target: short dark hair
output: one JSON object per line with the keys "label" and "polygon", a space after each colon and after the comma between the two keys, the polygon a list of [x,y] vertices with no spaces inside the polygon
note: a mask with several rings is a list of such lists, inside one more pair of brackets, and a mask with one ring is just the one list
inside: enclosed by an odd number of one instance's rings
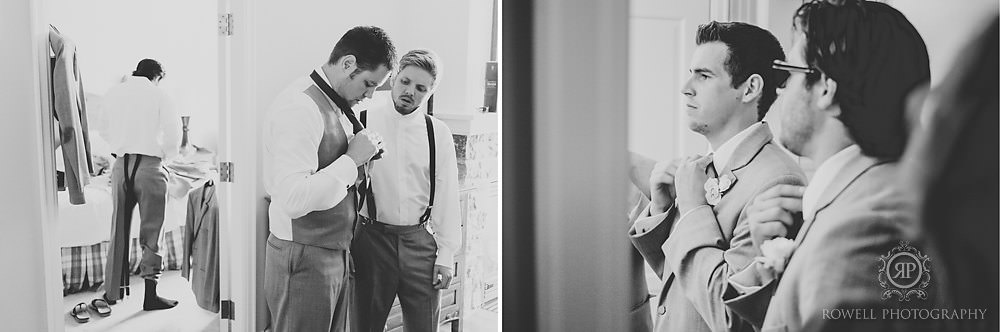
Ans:
{"label": "short dark hair", "polygon": [[696,44],[700,45],[711,42],[722,42],[730,49],[725,62],[725,69],[732,78],[732,87],[736,88],[754,74],[758,74],[763,78],[764,85],[761,97],[758,103],[758,120],[763,118],[776,98],[776,88],[787,79],[788,73],[772,69],[772,64],[775,59],[785,60],[785,56],[781,46],[776,37],[769,32],[757,26],[741,22],[721,22],[713,21],[707,24],[700,25],[697,32]]}
{"label": "short dark hair", "polygon": [[350,55],[354,55],[357,62],[357,66],[359,70],[374,70],[380,65],[385,65],[389,70],[393,70],[396,55],[396,51],[392,42],[384,30],[378,27],[370,26],[359,26],[351,29],[344,34],[336,44],[330,56],[328,63],[332,64],[340,60],[343,56]]}
{"label": "short dark hair", "polygon": [[[860,0],[815,0],[804,4],[796,11],[793,21],[794,28],[804,33],[806,40],[804,55],[807,64],[836,81],[838,86],[834,99],[841,108],[840,118],[854,140],[866,155],[877,158],[898,159],[904,150],[908,137],[905,118],[905,102],[908,95],[914,88],[930,80],[929,60],[926,45],[913,25],[899,11],[883,3]],[[812,85],[820,79],[819,73],[807,76],[807,84]]]}
{"label": "short dark hair", "polygon": [[132,76],[145,77],[151,81],[152,81],[158,77],[162,78],[166,75],[162,65],[157,61],[153,59],[142,59],[137,65],[136,70],[132,72]]}
{"label": "short dark hair", "polygon": [[434,85],[437,86],[440,70],[440,61],[438,56],[434,52],[424,49],[416,49],[408,52],[401,57],[399,64],[399,69],[401,70],[409,66],[414,66],[428,72],[434,80]]}

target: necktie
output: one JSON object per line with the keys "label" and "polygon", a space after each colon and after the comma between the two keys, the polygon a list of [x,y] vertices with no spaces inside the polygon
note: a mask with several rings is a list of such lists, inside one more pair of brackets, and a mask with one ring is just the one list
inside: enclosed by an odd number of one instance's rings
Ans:
{"label": "necktie", "polygon": [[[363,124],[359,121],[351,107],[346,100],[337,94],[330,85],[325,82],[317,71],[314,70],[310,75],[311,78],[320,90],[333,101],[336,106],[341,110],[351,123],[353,128],[353,132],[355,135],[365,128]],[[358,209],[367,202],[370,209],[374,207],[374,199],[372,194],[371,173],[371,162],[369,162],[367,168],[362,168],[364,173],[360,175],[363,179],[359,187],[360,191],[357,197],[356,209]],[[381,157],[382,151],[380,149],[372,159],[374,161]],[[377,216],[369,216],[374,219]]]}
{"label": "necktie", "polygon": [[320,89],[321,91],[331,99],[338,108],[340,108],[345,115],[352,124],[353,128],[353,133],[356,134],[361,131],[364,127],[357,118],[351,107],[346,100],[337,94],[330,85],[325,82],[317,71],[313,71],[310,76],[314,82]]}
{"label": "necktie", "polygon": [[[351,123],[353,128],[353,133],[356,134],[366,128],[358,119],[355,113],[347,101],[334,91],[331,86],[324,81],[318,72],[314,70],[310,75],[311,78],[320,90],[331,99],[334,103],[345,115]],[[371,160],[379,160],[384,150],[380,149]]]}

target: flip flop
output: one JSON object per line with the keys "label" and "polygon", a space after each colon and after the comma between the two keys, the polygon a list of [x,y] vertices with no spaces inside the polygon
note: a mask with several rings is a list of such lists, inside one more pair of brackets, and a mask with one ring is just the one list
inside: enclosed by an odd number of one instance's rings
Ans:
{"label": "flip flop", "polygon": [[102,317],[106,317],[110,315],[112,311],[109,304],[103,299],[93,299],[88,307],[98,313],[98,315]]}
{"label": "flip flop", "polygon": [[90,314],[87,310],[87,305],[82,302],[78,304],[71,310],[70,315],[72,317],[79,323],[84,323],[88,322],[90,318]]}

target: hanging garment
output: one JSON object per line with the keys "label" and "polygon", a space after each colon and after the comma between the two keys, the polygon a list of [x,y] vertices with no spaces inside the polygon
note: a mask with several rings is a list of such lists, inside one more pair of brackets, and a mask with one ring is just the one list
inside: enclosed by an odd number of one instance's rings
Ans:
{"label": "hanging garment", "polygon": [[75,44],[63,35],[54,27],[50,26],[49,41],[55,56],[53,60],[51,78],[53,113],[59,124],[59,142],[64,160],[65,170],[64,180],[69,194],[71,204],[77,205],[85,203],[85,197],[83,193],[83,187],[88,184],[90,175],[94,170],[90,152],[90,145],[85,102],[81,76],[77,59]]}
{"label": "hanging garment", "polygon": [[213,181],[209,180],[204,186],[189,193],[184,241],[184,247],[181,271],[183,277],[191,281],[191,286],[199,306],[207,310],[218,313],[220,306],[219,251],[219,227],[218,222],[219,214],[217,202],[215,198],[215,189]]}

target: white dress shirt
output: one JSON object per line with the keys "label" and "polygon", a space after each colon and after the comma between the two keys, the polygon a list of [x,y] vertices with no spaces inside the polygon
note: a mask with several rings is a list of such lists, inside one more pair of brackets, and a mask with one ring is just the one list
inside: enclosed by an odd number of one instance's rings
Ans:
{"label": "white dress shirt", "polygon": [[[382,158],[374,162],[371,175],[377,210],[376,220],[383,223],[397,225],[416,225],[428,206],[430,191],[429,149],[426,126],[423,109],[418,109],[407,115],[402,115],[396,111],[391,101],[368,110],[366,127],[382,135],[385,149]],[[438,247],[437,265],[453,268],[454,255],[461,243],[461,225],[458,194],[458,176],[456,152],[451,130],[440,120],[432,118],[435,136],[436,176],[435,200],[429,222]],[[369,218],[366,206],[361,208],[361,214]]]}
{"label": "white dress shirt", "polygon": [[[758,127],[762,125],[762,122],[757,122],[743,130],[726,141],[716,149],[710,148],[707,153],[713,153],[712,162],[718,172],[723,171],[736,148]],[[644,218],[640,218],[634,223],[636,231],[640,234],[650,231],[664,219],[669,210],[677,206],[670,207],[665,212],[655,215],[651,215],[650,205],[645,209]],[[689,211],[680,217],[677,221],[683,220],[686,216],[700,208],[708,206],[707,205],[694,208]]]}
{"label": "white dress shirt", "polygon": [[[312,212],[330,209],[347,197],[348,189],[357,179],[357,168],[353,160],[345,154],[323,169],[317,171],[319,146],[324,133],[324,119],[315,102],[303,92],[315,83],[307,76],[302,76],[279,94],[268,110],[263,128],[262,138],[264,147],[263,162],[264,189],[271,199],[268,212],[270,232],[279,239],[292,241],[291,220]],[[330,99],[326,97],[337,114],[349,141],[353,136],[353,126]],[[326,80],[321,69],[317,67],[317,71]]]}
{"label": "white dress shirt", "polygon": [[125,81],[109,90],[104,99],[103,110],[108,121],[105,138],[112,150],[119,156],[129,153],[158,157],[162,159],[171,159],[179,154],[181,127],[179,117],[165,92],[145,77],[129,76]]}
{"label": "white dress shirt", "polygon": [[802,211],[804,220],[812,220],[815,216],[817,208],[817,202],[820,196],[832,182],[836,176],[851,160],[856,158],[861,154],[861,150],[859,146],[855,144],[843,149],[830,157],[821,164],[816,170],[810,182],[806,187],[802,197]]}

